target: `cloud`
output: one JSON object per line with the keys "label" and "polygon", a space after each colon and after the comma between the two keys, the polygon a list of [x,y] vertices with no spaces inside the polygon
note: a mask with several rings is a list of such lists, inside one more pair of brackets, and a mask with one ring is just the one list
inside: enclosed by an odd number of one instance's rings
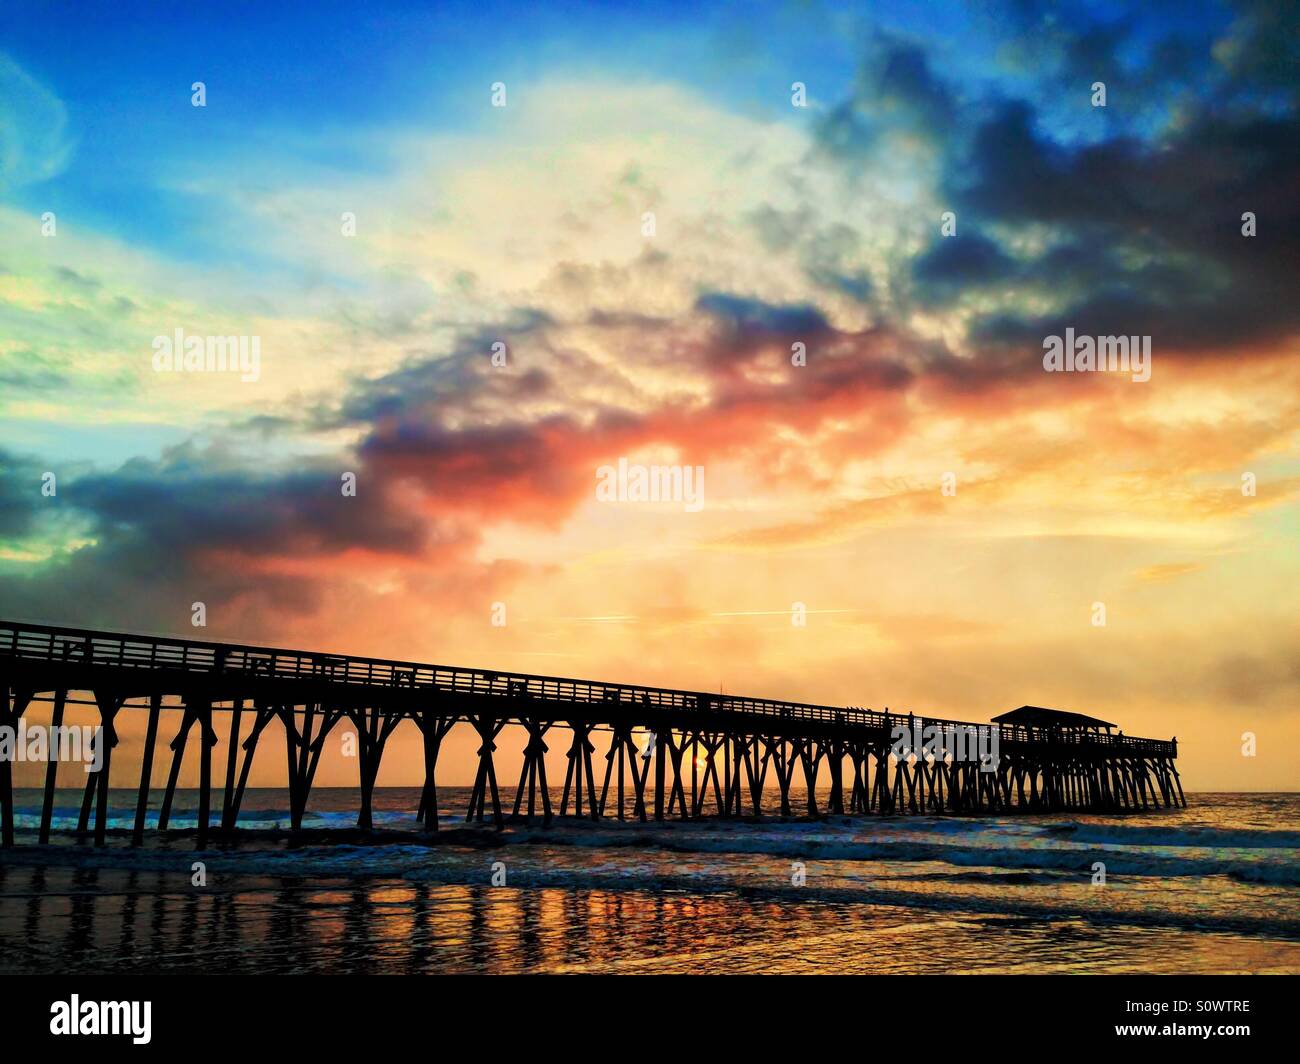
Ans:
{"label": "cloud", "polygon": [[1181,563],[1165,563],[1148,566],[1135,573],[1135,580],[1146,583],[1160,583],[1203,570],[1205,566],[1201,563],[1193,562],[1183,562]]}
{"label": "cloud", "polygon": [[951,237],[940,237],[912,261],[913,279],[919,287],[922,301],[928,304],[945,303],[967,290],[977,290],[990,285],[997,285],[1021,274],[1018,263],[995,241],[976,231],[966,229]]}
{"label": "cloud", "polygon": [[69,136],[67,109],[61,100],[24,70],[10,56],[0,53],[0,192],[9,192],[21,186],[50,179],[63,171],[72,156],[74,145]]}
{"label": "cloud", "polygon": [[255,471],[226,461],[220,453],[188,445],[170,450],[161,461],[133,460],[112,471],[76,470],[60,479],[56,499],[43,498],[36,464],[6,455],[0,466],[0,534],[19,542],[42,534],[56,505],[63,525],[74,523],[81,535],[42,565],[18,567],[0,576],[0,589],[8,609],[21,616],[57,615],[69,622],[123,624],[128,616],[136,623],[155,627],[160,617],[179,617],[188,607],[187,597],[217,607],[249,599],[266,614],[256,626],[264,629],[272,615],[313,608],[332,565],[344,558],[362,570],[384,561],[463,555],[474,536],[410,511],[390,486],[360,474],[356,497],[343,495],[340,466],[318,461],[298,462],[288,469]]}
{"label": "cloud", "polygon": [[[1028,345],[1069,325],[1092,335],[1151,335],[1164,351],[1211,353],[1233,346],[1273,344],[1300,328],[1300,310],[1285,295],[1292,283],[1288,263],[1300,255],[1300,208],[1285,190],[1300,182],[1300,120],[1294,113],[1283,116],[1222,116],[1206,112],[1148,143],[1124,137],[1078,148],[1061,146],[1036,130],[1033,109],[1019,101],[1007,103],[975,131],[971,152],[951,178],[958,209],[1016,232],[1045,227],[1053,236],[1044,252],[1019,258],[1027,286],[1056,296],[1049,312],[1027,312],[1011,303],[981,314],[969,326],[977,342]],[[1245,211],[1268,223],[1252,238],[1241,233]]]}

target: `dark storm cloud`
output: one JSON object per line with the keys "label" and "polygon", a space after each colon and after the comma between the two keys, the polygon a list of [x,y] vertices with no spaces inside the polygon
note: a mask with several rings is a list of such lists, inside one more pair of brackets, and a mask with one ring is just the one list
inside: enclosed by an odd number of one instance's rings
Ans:
{"label": "dark storm cloud", "polygon": [[[348,549],[414,556],[429,548],[437,533],[415,515],[396,505],[381,482],[370,483],[361,471],[356,498],[343,496],[341,475],[351,463],[311,465],[276,474],[229,468],[188,446],[175,449],[159,462],[133,460],[114,471],[61,477],[57,498],[66,522],[76,522],[87,542],[33,571],[0,574],[0,597],[8,614],[43,616],[79,623],[176,624],[194,599],[214,607],[252,596],[268,611],[307,609],[317,600],[317,576],[271,573],[258,563],[284,557],[299,562],[331,558]],[[0,454],[0,534],[16,539],[39,534],[42,515],[39,474],[30,462]]]}
{"label": "dark storm cloud", "polygon": [[940,238],[913,261],[913,278],[919,282],[927,302],[937,302],[967,287],[1002,281],[1017,274],[1019,270],[1016,260],[1004,252],[999,244],[978,232],[965,231],[950,238]]}
{"label": "dark storm cloud", "polygon": [[29,535],[35,530],[38,515],[43,498],[41,494],[41,481],[42,471],[33,463],[0,448],[0,537],[17,538]]}
{"label": "dark storm cloud", "polygon": [[1230,31],[1219,48],[1219,58],[1230,79],[1231,87],[1248,93],[1273,92],[1294,101],[1298,90],[1297,73],[1300,68],[1300,0],[1240,0],[1234,7],[1236,18]]}
{"label": "dark storm cloud", "polygon": [[530,308],[521,308],[502,321],[459,333],[447,351],[414,352],[401,366],[374,379],[357,381],[338,410],[320,413],[321,424],[329,428],[345,424],[379,423],[389,418],[400,418],[414,409],[457,409],[461,414],[470,413],[489,402],[518,401],[545,393],[549,386],[549,374],[536,364],[506,373],[490,373],[495,344],[504,343],[507,366],[518,367],[519,346],[526,342],[532,349],[554,354],[548,340],[548,330],[555,324],[547,314]]}
{"label": "dark storm cloud", "polygon": [[873,36],[861,65],[853,94],[825,112],[816,126],[815,137],[819,154],[850,168],[864,167],[881,147],[886,132],[900,130],[938,142],[947,135],[959,114],[959,106],[950,89],[934,73],[923,46],[879,32]]}
{"label": "dark storm cloud", "polygon": [[343,464],[263,475],[245,470],[210,469],[201,459],[158,463],[134,460],[112,473],[81,476],[67,489],[69,501],[93,517],[98,529],[142,540],[149,549],[190,553],[213,548],[254,555],[284,552],[304,557],[354,547],[379,551],[412,552],[420,545],[419,525],[383,505],[383,498],[369,491],[364,502],[341,494]]}
{"label": "dark storm cloud", "polygon": [[810,305],[773,305],[759,300],[728,293],[709,293],[698,297],[695,308],[713,318],[739,347],[751,347],[759,343],[816,338],[828,332],[829,326],[823,312]]}
{"label": "dark storm cloud", "polygon": [[1012,0],[988,5],[986,15],[1001,44],[1000,57],[1015,73],[1035,79],[1042,91],[1074,95],[1100,81],[1116,91],[1124,106],[1099,112],[1097,118],[1123,126],[1167,106],[1172,99],[1204,81],[1213,46],[1229,20],[1215,1],[1179,0],[1135,6],[1124,13],[1089,11],[1068,0]]}
{"label": "dark storm cloud", "polygon": [[[1076,128],[1057,128],[1046,99],[989,96],[961,108],[944,150],[938,200],[958,212],[960,236],[934,239],[905,266],[906,289],[921,307],[958,306],[967,294],[999,292],[969,318],[969,336],[989,362],[1011,372],[1031,367],[1043,337],[1071,326],[1083,334],[1149,334],[1164,353],[1208,356],[1272,345],[1300,329],[1300,306],[1294,298],[1294,264],[1300,256],[1300,125],[1295,92],[1300,69],[1284,62],[1297,48],[1295,4],[1282,11],[1246,4],[1225,35],[1201,28],[1160,34],[1129,20],[1094,25],[1078,13],[1067,19],[1051,5],[1014,4],[1002,10],[1031,42],[1041,34],[1041,45],[1019,57],[1031,74],[1036,60],[1080,84],[1071,90],[1086,100],[1086,78],[1108,81],[1107,123],[1080,140]],[[1178,104],[1157,122],[1137,115],[1155,97]],[[1278,37],[1257,62],[1240,53],[1257,45],[1266,28]],[[931,90],[920,76],[914,96],[952,103],[953,95]],[[918,66],[915,48],[901,50],[901,70]],[[1257,236],[1242,235],[1245,212],[1256,216]],[[1177,84],[1191,68],[1198,72],[1194,93]],[[1019,348],[1022,360],[995,352],[1003,347]],[[919,105],[910,111],[913,120],[927,112]]]}
{"label": "dark storm cloud", "polygon": [[874,69],[874,77],[865,78],[865,87],[882,111],[892,119],[908,126],[927,131],[941,131],[949,127],[957,116],[958,106],[952,92],[933,72],[928,58],[919,46],[907,43],[894,43],[885,45]]}
{"label": "dark storm cloud", "polygon": [[[1012,341],[1046,335],[1066,323],[1083,332],[1152,334],[1167,348],[1202,351],[1276,341],[1300,328],[1300,308],[1294,299],[1294,264],[1300,257],[1300,205],[1293,192],[1300,184],[1300,123],[1294,115],[1279,117],[1203,115],[1153,144],[1125,137],[1067,151],[1034,128],[1033,115],[1025,105],[1013,102],[979,129],[952,191],[959,213],[1009,228],[1042,224],[1057,236],[1046,253],[1019,261],[1024,286],[1068,295],[1069,306],[1040,317],[999,311],[973,326],[977,337]],[[922,259],[914,275],[919,282],[933,282],[934,259]],[[1258,229],[1254,238],[1242,234],[1243,213],[1255,213]]]}

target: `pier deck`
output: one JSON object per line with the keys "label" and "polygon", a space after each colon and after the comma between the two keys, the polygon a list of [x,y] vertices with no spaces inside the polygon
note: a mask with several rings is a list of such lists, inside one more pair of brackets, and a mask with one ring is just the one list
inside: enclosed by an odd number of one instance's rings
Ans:
{"label": "pier deck", "polygon": [[[386,744],[398,725],[409,720],[423,737],[425,780],[417,818],[432,832],[441,822],[435,774],[441,745],[453,726],[469,726],[479,737],[477,774],[465,819],[503,825],[508,816],[549,823],[555,814],[546,781],[547,736],[567,734],[567,771],[559,814],[584,817],[627,816],[625,793],[633,798],[630,816],[642,820],[670,817],[792,815],[791,784],[801,776],[806,814],[1001,814],[1013,812],[1120,811],[1186,805],[1175,764],[1177,743],[1049,723],[972,723],[914,714],[226,643],[0,621],[0,727],[15,728],[33,702],[53,703],[52,727],[60,726],[68,704],[96,706],[105,743],[101,768],[88,775],[78,828],[105,843],[107,798],[118,713],[148,713],[133,841],[143,838],[153,764],[164,719],[174,724],[169,775],[155,830],[166,830],[187,743],[199,744],[199,846],[205,845],[213,826],[213,756],[224,743],[219,831],[233,832],[259,740],[269,725],[285,732],[292,828],[300,828],[324,741],[345,720],[356,729],[360,793],[359,827],[370,828],[373,787]],[[495,767],[496,739],[507,725],[526,729],[527,740],[512,813],[502,808]],[[0,759],[0,842],[14,845],[12,761]],[[49,841],[56,761],[49,764],[38,840]],[[601,786],[596,788],[595,737],[609,737]]]}

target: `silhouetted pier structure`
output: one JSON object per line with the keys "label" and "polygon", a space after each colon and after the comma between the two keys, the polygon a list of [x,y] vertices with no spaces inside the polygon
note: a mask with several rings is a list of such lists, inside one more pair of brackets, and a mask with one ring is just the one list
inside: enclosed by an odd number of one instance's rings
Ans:
{"label": "silhouetted pier structure", "polygon": [[[135,844],[143,841],[153,765],[161,735],[172,762],[155,828],[166,831],[187,743],[199,744],[198,846],[204,846],[213,828],[213,756],[225,756],[219,831],[234,831],[259,739],[273,725],[285,732],[291,827],[299,830],[326,737],[344,719],[356,729],[360,792],[359,828],[370,828],[373,789],[386,743],[400,723],[410,720],[423,737],[425,781],[417,816],[427,831],[437,830],[440,816],[435,772],[441,745],[453,727],[465,725],[477,732],[479,765],[465,820],[505,822],[494,761],[497,737],[508,724],[527,730],[523,764],[511,817],[550,822],[554,814],[546,778],[547,737],[567,731],[567,771],[558,814],[602,819],[614,788],[613,816],[624,820],[628,795],[635,819],[699,818],[711,804],[714,816],[792,815],[791,790],[797,771],[806,785],[806,814],[997,814],[1013,812],[1120,811],[1186,805],[1176,767],[1177,742],[1112,735],[1113,724],[1077,715],[1025,706],[986,725],[844,707],[281,649],[0,621],[0,727],[17,728],[20,716],[35,702],[53,703],[51,727],[60,726],[67,704],[96,706],[106,742],[101,768],[88,775],[77,829],[104,844],[116,718],[124,711],[148,713],[133,834]],[[899,727],[946,737],[949,751],[997,749],[995,765],[968,754],[925,757],[920,742],[898,746]],[[3,845],[15,842],[12,762],[0,759]],[[48,765],[38,840],[50,837],[56,761]],[[599,789],[594,738],[609,736]],[[763,806],[774,781],[777,807]],[[829,785],[819,808],[819,782]]]}

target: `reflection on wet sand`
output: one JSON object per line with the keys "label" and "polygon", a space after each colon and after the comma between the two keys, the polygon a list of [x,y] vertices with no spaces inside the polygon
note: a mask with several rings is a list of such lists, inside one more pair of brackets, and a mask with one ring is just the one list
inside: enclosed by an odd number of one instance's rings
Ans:
{"label": "reflection on wet sand", "polygon": [[881,906],[769,901],[738,896],[426,884],[401,881],[314,881],[286,878],[212,879],[200,888],[174,871],[0,866],[0,951],[6,971],[354,973],[633,971],[1122,971],[1139,955],[1146,969],[1189,970],[1225,970],[1227,947],[1258,967],[1298,967],[1300,943],[1256,941],[1245,954],[1226,937],[1153,928],[1099,928],[1083,922],[1054,922],[973,914],[927,914]]}

